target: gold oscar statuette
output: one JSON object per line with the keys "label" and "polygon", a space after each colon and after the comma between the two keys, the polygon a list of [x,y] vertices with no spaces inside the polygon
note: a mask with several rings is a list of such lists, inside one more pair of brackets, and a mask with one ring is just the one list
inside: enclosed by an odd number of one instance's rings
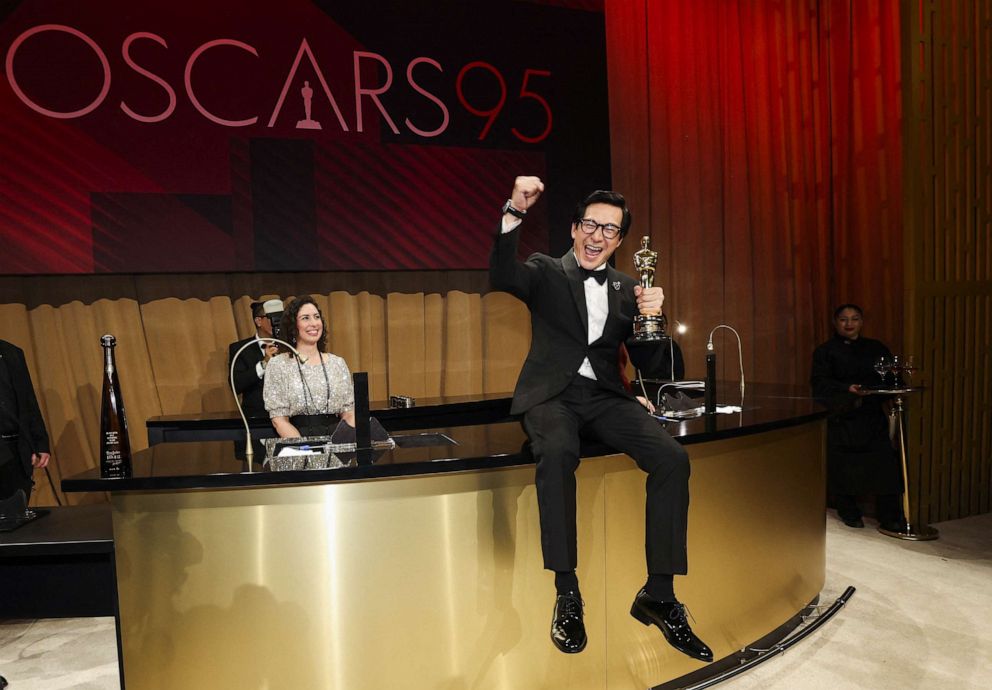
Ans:
{"label": "gold oscar statuette", "polygon": [[[634,342],[651,342],[664,340],[668,338],[666,331],[667,319],[662,313],[657,314],[639,314],[634,317],[633,334],[630,340]],[[643,236],[641,240],[641,248],[634,253],[633,258],[635,269],[639,276],[641,288],[649,288],[653,286],[655,270],[658,258],[658,252],[649,248],[650,240],[649,236]]]}

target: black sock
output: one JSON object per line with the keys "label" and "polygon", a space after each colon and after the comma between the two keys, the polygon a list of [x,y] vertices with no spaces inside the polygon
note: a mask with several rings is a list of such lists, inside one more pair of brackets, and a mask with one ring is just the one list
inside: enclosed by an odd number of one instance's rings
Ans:
{"label": "black sock", "polygon": [[558,596],[568,593],[573,593],[578,594],[579,590],[577,577],[575,571],[555,571],[555,585]]}
{"label": "black sock", "polygon": [[649,574],[647,582],[645,586],[645,590],[649,596],[656,600],[665,602],[676,601],[673,582],[673,575],[669,574]]}

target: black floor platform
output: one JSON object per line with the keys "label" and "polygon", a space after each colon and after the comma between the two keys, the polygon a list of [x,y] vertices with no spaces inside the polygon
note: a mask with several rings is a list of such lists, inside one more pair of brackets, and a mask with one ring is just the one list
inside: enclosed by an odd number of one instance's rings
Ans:
{"label": "black floor platform", "polygon": [[109,503],[91,505],[47,508],[49,513],[10,532],[0,533],[0,619],[114,616],[116,607],[116,585],[114,569],[114,547]]}

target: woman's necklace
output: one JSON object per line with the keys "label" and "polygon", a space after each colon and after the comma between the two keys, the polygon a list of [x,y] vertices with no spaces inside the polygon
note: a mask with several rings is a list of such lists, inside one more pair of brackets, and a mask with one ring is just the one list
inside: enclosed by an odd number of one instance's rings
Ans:
{"label": "woman's necklace", "polygon": [[314,353],[309,353],[311,354],[304,355],[298,347],[297,352],[297,361],[305,364],[312,357]]}
{"label": "woman's necklace", "polygon": [[[304,372],[299,358],[296,359],[299,374],[303,385],[304,399],[304,412],[308,415],[320,414],[315,398],[310,388]],[[326,369],[326,363],[323,358],[322,354],[318,352],[321,362],[320,366],[325,380],[325,389],[326,393],[325,397],[324,414],[330,414],[330,389],[329,378]],[[304,362],[308,361],[309,357],[303,359]]]}

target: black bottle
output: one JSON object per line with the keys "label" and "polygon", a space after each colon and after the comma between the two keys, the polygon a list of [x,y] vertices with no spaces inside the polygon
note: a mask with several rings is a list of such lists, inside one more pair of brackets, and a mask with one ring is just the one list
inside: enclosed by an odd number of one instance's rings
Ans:
{"label": "black bottle", "polygon": [[121,393],[114,352],[116,341],[115,336],[107,334],[101,337],[100,341],[104,351],[104,370],[102,390],[100,441],[100,473],[102,478],[126,478],[132,475],[131,455],[125,409]]}

